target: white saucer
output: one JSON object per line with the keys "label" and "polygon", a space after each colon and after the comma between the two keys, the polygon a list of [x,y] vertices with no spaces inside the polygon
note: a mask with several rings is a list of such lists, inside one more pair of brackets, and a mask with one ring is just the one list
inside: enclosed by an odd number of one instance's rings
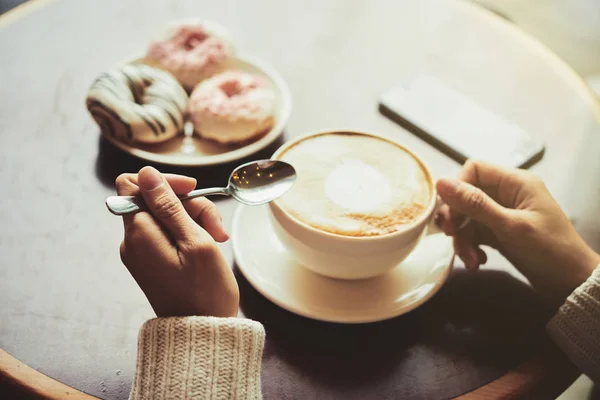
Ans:
{"label": "white saucer", "polygon": [[363,323],[383,320],[404,314],[420,306],[433,296],[444,284],[451,269],[454,255],[451,240],[442,234],[429,235],[423,238],[411,255],[395,269],[381,276],[359,281],[336,280],[316,274],[303,267],[294,260],[273,232],[267,206],[250,207],[241,205],[236,210],[233,221],[232,238],[233,252],[239,269],[256,290],[278,306],[300,315],[323,321],[347,323]]}

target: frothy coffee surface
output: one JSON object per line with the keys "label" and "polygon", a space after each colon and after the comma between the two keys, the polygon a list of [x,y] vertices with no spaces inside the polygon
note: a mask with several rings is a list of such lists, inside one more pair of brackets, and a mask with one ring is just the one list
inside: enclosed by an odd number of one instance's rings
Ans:
{"label": "frothy coffee surface", "polygon": [[320,230],[347,236],[375,236],[394,232],[415,221],[427,208],[430,198],[430,184],[426,173],[419,162],[410,153],[390,142],[374,137],[358,134],[332,133],[309,138],[299,142],[284,152],[279,158],[293,165],[297,172],[297,180],[292,189],[278,200],[278,204],[287,212],[303,222]]}

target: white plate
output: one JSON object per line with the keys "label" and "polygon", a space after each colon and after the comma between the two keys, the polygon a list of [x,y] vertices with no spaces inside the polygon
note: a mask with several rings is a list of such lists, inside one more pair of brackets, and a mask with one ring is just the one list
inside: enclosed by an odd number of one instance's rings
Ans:
{"label": "white plate", "polygon": [[[163,143],[149,145],[124,143],[109,135],[103,135],[107,140],[124,151],[141,159],[164,164],[180,166],[203,166],[227,163],[249,156],[263,149],[275,141],[282,133],[291,113],[292,103],[290,91],[285,81],[273,68],[259,60],[248,57],[242,57],[235,60],[231,69],[237,69],[261,76],[270,83],[276,93],[275,123],[272,129],[259,139],[243,145],[231,146],[222,145],[213,141],[201,139],[197,135],[191,136],[191,132],[185,136],[179,136]],[[136,60],[135,62],[143,62],[143,60]]]}
{"label": "white plate", "polygon": [[357,281],[337,280],[318,275],[301,266],[293,259],[273,232],[268,212],[268,206],[249,207],[240,205],[236,210],[233,221],[232,240],[234,254],[238,267],[251,284],[264,296],[280,307],[303,316],[323,321],[347,323],[363,323],[384,320],[404,314],[420,306],[433,296],[444,285],[452,266],[454,255],[451,240],[441,233],[424,237],[410,256],[395,269],[379,277]]}

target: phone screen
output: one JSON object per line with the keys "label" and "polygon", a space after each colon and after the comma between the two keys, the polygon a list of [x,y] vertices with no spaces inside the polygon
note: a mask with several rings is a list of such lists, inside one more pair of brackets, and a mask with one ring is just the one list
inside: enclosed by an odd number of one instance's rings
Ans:
{"label": "phone screen", "polygon": [[380,101],[381,112],[412,131],[460,162],[470,158],[478,159],[501,165],[515,167],[529,167],[543,157],[544,146],[535,140],[525,131],[517,125],[503,119],[480,106],[463,94],[445,85],[435,78],[428,76],[421,76],[408,84],[393,88],[382,95]]}

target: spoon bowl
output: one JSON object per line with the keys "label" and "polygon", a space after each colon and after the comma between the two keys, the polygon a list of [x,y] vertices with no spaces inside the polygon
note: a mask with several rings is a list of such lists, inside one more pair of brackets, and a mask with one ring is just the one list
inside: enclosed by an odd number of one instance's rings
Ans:
{"label": "spoon bowl", "polygon": [[263,160],[245,164],[239,167],[231,174],[227,188],[232,197],[243,204],[250,205],[261,205],[276,199],[288,191],[292,186],[296,179],[296,173],[294,168],[289,164],[281,161],[271,160]]}

